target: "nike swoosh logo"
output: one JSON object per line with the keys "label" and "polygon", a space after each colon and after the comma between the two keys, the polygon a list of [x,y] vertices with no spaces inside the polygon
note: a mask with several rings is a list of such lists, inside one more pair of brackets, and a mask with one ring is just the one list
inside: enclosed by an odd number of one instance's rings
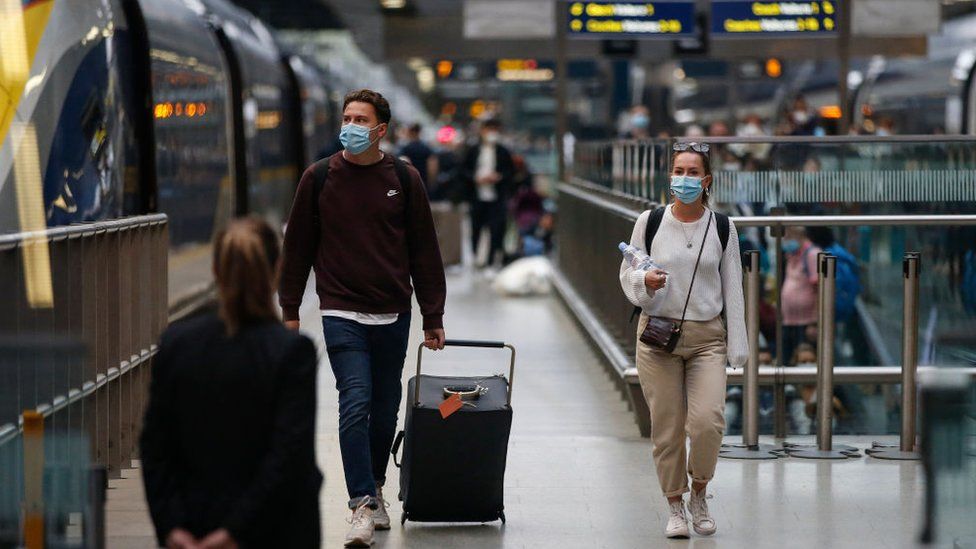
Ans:
{"label": "nike swoosh logo", "polygon": [[400,191],[393,190],[389,190],[387,194],[388,197],[392,197],[398,194],[399,192]]}

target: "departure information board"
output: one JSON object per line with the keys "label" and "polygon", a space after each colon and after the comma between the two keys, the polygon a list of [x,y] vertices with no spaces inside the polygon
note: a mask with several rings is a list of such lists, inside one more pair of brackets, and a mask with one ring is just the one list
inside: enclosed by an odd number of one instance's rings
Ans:
{"label": "departure information board", "polygon": [[650,2],[565,2],[568,13],[568,36],[574,38],[596,38],[600,39],[626,37],[631,38],[664,39],[695,35],[695,0],[667,0]]}
{"label": "departure information board", "polygon": [[711,4],[711,33],[713,37],[749,37],[795,35],[808,35],[815,36],[830,35],[837,32],[839,0],[807,1],[763,1],[741,0],[713,0]]}

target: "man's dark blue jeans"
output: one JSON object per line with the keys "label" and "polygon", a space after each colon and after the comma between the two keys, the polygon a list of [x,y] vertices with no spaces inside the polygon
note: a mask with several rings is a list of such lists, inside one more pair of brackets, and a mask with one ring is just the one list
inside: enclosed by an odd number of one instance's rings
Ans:
{"label": "man's dark blue jeans", "polygon": [[323,330],[328,354],[339,394],[339,439],[350,508],[355,509],[365,497],[375,498],[376,484],[383,485],[395,433],[402,392],[401,378],[408,340],[410,312],[401,314],[394,324],[372,326],[337,317],[323,316]]}

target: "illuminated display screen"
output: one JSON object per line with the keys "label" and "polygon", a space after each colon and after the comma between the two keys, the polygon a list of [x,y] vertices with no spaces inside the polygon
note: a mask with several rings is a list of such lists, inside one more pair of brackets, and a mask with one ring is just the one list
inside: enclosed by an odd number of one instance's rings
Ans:
{"label": "illuminated display screen", "polygon": [[738,36],[753,37],[764,35],[831,35],[837,32],[839,0],[809,1],[759,1],[737,0],[713,0],[711,10],[711,32],[713,36],[726,37]]}
{"label": "illuminated display screen", "polygon": [[641,38],[659,38],[663,39],[686,36],[693,36],[695,31],[695,0],[672,0],[649,2],[566,2],[568,13],[568,36],[578,38],[599,38],[618,37]]}

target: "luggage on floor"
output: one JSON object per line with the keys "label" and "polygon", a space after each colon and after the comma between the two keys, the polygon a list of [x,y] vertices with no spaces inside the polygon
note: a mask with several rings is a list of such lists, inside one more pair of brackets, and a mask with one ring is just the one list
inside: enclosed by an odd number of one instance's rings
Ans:
{"label": "luggage on floor", "polygon": [[494,291],[503,296],[520,296],[545,295],[549,293],[551,288],[550,280],[552,269],[549,259],[543,256],[525,257],[514,261],[499,272],[492,282],[492,287]]}
{"label": "luggage on floor", "polygon": [[[511,356],[508,380],[502,374],[479,377],[435,376],[421,374],[422,344],[418,351],[417,375],[409,380],[404,430],[398,434],[392,450],[395,464],[401,468],[399,498],[403,503],[402,523],[408,520],[423,522],[487,522],[498,520],[505,522],[503,494],[508,442],[512,423],[511,382],[514,372],[515,348],[502,342],[447,340],[445,346],[509,349]],[[442,418],[441,405],[456,394],[461,396],[461,408]],[[397,462],[397,453],[402,442],[403,446],[402,462]]]}

